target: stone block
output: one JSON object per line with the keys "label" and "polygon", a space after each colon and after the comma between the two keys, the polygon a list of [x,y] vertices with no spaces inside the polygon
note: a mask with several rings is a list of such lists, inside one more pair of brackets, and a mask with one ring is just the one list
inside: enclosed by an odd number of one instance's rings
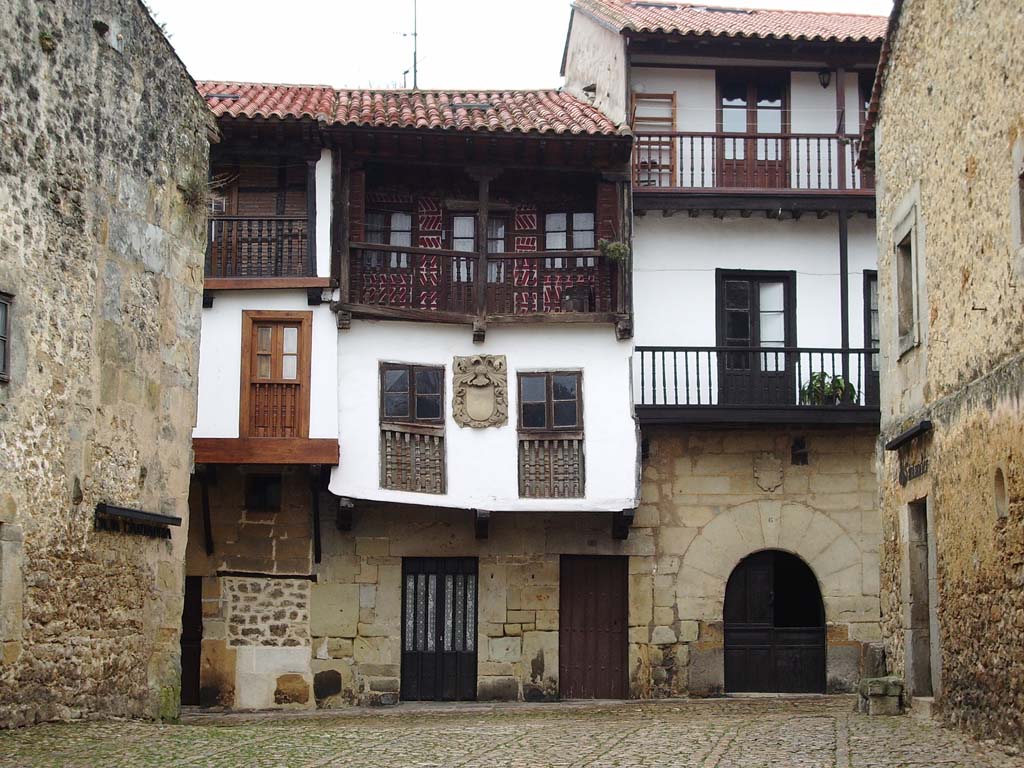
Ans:
{"label": "stone block", "polygon": [[558,611],[550,610],[548,611],[536,611],[535,629],[539,630],[559,630],[559,615]]}
{"label": "stone block", "polygon": [[481,677],[477,684],[477,698],[481,701],[514,701],[519,699],[519,684],[515,677]]}
{"label": "stone block", "polygon": [[510,623],[504,625],[504,635],[509,636],[522,636],[522,625],[517,623],[515,624]]}
{"label": "stone block", "polygon": [[671,627],[665,626],[656,626],[651,633],[651,642],[655,645],[671,645],[677,643],[677,638],[676,634]]}
{"label": "stone block", "polygon": [[666,607],[670,608],[674,606],[676,601],[676,593],[674,585],[672,586],[662,587],[656,586],[653,591],[654,607]]}
{"label": "stone block", "polygon": [[519,637],[501,637],[488,639],[488,660],[499,662],[512,662],[519,661],[522,655],[522,639]]}
{"label": "stone block", "polygon": [[535,621],[537,612],[530,610],[512,610],[507,612],[507,617],[506,621],[512,623],[531,623]]}
{"label": "stone block", "polygon": [[386,556],[390,554],[389,548],[390,540],[386,537],[356,537],[356,554],[360,556]]}
{"label": "stone block", "polygon": [[359,587],[353,584],[313,583],[310,590],[310,631],[314,636],[355,637],[359,616]]}
{"label": "stone block", "polygon": [[670,625],[674,623],[675,619],[674,607],[660,607],[656,606],[654,609],[653,620],[656,625]]}
{"label": "stone block", "polygon": [[699,635],[699,630],[700,622],[693,620],[685,620],[679,622],[678,637],[679,641],[684,642],[697,642]]}
{"label": "stone block", "polygon": [[521,590],[520,609],[525,610],[557,610],[559,603],[559,591],[557,586],[526,586]]}
{"label": "stone block", "polygon": [[335,659],[350,658],[353,654],[353,640],[345,638],[327,638],[327,653],[330,658]]}
{"label": "stone block", "polygon": [[901,714],[904,685],[901,678],[893,676],[878,678],[868,678],[860,681],[858,688],[858,711],[869,716],[889,716]]}
{"label": "stone block", "polygon": [[359,591],[359,602],[360,608],[374,608],[376,601],[376,593],[377,589],[375,585],[369,584],[361,584]]}
{"label": "stone block", "polygon": [[504,624],[507,618],[507,593],[508,587],[506,566],[492,563],[480,563],[478,581],[479,619],[482,624],[486,622]]}
{"label": "stone block", "polygon": [[635,574],[628,577],[628,586],[629,604],[628,619],[630,626],[648,625],[653,619],[653,579],[650,574]]}
{"label": "stone block", "polygon": [[290,673],[277,677],[274,694],[274,703],[279,705],[286,704],[305,704],[309,701],[310,685],[303,676],[299,674]]}
{"label": "stone block", "polygon": [[529,665],[529,679],[534,683],[542,685],[549,684],[557,685],[559,658],[559,636],[557,632],[551,631],[533,631],[525,633],[523,637],[522,654],[523,663]]}
{"label": "stone block", "polygon": [[395,637],[356,637],[353,642],[353,659],[358,664],[393,664],[399,662],[399,639]]}

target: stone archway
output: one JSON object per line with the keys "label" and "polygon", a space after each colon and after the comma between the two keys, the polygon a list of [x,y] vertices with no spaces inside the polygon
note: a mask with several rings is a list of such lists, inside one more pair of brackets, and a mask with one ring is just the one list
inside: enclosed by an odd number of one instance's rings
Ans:
{"label": "stone archway", "polygon": [[860,643],[849,639],[849,626],[873,626],[877,632],[878,610],[877,583],[869,583],[870,572],[878,553],[865,553],[858,544],[859,531],[847,530],[833,516],[800,503],[777,500],[759,500],[724,509],[702,528],[683,554],[677,578],[677,607],[680,620],[697,622],[702,626],[703,638],[691,646],[689,690],[693,693],[712,693],[724,691],[724,651],[723,622],[725,593],[729,575],[746,556],[765,550],[780,550],[797,556],[807,564],[816,577],[824,606],[826,626],[838,626],[836,647],[830,634],[827,664],[828,686],[841,689],[854,684],[859,675]]}

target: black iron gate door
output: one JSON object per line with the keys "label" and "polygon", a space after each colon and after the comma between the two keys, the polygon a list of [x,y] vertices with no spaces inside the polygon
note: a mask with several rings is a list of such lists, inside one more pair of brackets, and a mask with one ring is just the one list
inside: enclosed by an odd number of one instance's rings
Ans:
{"label": "black iron gate door", "polygon": [[401,697],[405,700],[474,700],[476,696],[477,644],[477,558],[403,558]]}
{"label": "black iron gate door", "polygon": [[735,568],[727,584],[725,603],[725,686],[727,692],[759,692],[824,693],[826,680],[826,636],[823,605],[817,581],[809,567],[797,557],[780,551],[764,551],[748,557]]}

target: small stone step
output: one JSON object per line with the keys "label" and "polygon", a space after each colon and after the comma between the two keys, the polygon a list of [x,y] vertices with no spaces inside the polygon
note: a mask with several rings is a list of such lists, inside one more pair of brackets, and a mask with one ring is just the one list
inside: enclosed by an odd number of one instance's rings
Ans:
{"label": "small stone step", "polygon": [[934,697],[920,697],[914,696],[911,701],[911,713],[912,717],[923,720],[931,720],[933,716]]}

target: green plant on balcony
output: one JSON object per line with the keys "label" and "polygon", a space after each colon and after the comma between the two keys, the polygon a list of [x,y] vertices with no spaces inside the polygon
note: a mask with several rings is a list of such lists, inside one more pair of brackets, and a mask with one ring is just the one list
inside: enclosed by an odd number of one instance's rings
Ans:
{"label": "green plant on balcony", "polygon": [[807,382],[800,387],[800,405],[814,405],[825,406],[855,403],[858,397],[858,393],[855,387],[841,376],[832,375],[826,372],[818,372],[811,374]]}
{"label": "green plant on balcony", "polygon": [[613,241],[605,239],[601,239],[598,243],[599,250],[602,256],[610,262],[623,263],[630,257],[630,249],[628,244],[618,241]]}

